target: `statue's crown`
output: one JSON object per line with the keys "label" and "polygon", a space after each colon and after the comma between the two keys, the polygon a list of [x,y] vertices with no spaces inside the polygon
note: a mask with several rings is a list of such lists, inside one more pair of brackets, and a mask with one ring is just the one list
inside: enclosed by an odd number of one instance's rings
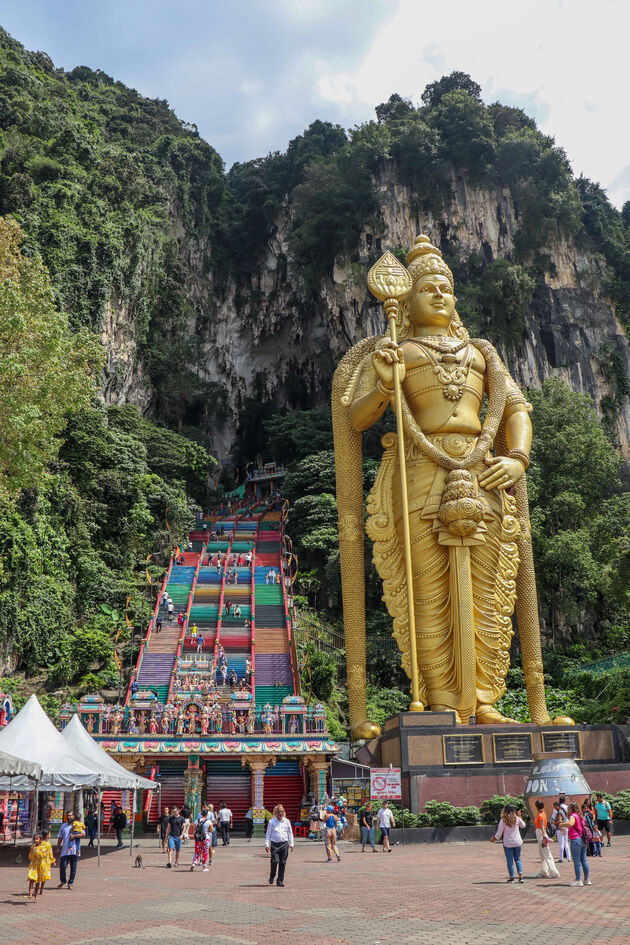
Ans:
{"label": "statue's crown", "polygon": [[454,290],[454,281],[452,272],[442,258],[441,251],[432,244],[428,236],[421,234],[414,239],[414,244],[407,256],[407,267],[414,284],[422,276],[428,274],[440,274],[445,276]]}

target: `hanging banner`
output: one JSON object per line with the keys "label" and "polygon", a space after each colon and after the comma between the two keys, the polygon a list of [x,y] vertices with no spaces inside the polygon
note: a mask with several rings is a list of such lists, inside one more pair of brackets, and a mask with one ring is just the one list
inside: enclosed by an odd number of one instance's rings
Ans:
{"label": "hanging banner", "polygon": [[372,800],[396,800],[401,799],[402,795],[401,790],[401,768],[389,767],[387,768],[372,768],[370,771],[370,795]]}

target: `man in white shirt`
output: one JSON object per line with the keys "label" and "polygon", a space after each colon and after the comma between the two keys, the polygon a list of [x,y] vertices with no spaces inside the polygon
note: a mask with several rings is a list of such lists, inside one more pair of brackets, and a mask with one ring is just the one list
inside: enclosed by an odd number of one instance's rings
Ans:
{"label": "man in white shirt", "polygon": [[269,822],[266,833],[265,848],[268,853],[271,847],[271,857],[269,885],[273,885],[277,870],[278,875],[277,886],[284,887],[284,876],[289,850],[294,850],[294,840],[290,820],[286,817],[283,805],[275,805],[273,813],[274,815]]}
{"label": "man in white shirt", "polygon": [[383,805],[378,812],[377,817],[377,823],[382,832],[383,838],[383,852],[391,852],[391,849],[389,837],[391,828],[396,826],[392,812],[388,806],[388,801],[384,800]]}
{"label": "man in white shirt", "polygon": [[218,816],[222,840],[222,845],[230,845],[230,829],[232,828],[233,820],[232,812],[221,800]]}

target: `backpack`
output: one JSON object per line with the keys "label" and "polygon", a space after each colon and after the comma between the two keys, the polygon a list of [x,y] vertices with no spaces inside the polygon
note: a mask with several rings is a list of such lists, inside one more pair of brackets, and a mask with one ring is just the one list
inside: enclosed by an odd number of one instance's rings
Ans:
{"label": "backpack", "polygon": [[585,819],[581,818],[582,826],[582,837],[583,841],[587,844],[591,844],[593,841],[593,834]]}
{"label": "backpack", "polygon": [[204,827],[205,820],[198,820],[195,826],[194,837],[195,841],[200,843],[205,841],[206,837],[206,833]]}

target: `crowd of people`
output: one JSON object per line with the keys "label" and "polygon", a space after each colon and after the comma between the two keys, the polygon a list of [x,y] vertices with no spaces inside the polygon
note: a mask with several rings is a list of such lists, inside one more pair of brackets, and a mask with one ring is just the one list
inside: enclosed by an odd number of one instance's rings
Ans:
{"label": "crowd of people", "polygon": [[[595,798],[587,797],[580,806],[574,802],[567,803],[566,797],[561,794],[553,804],[554,811],[549,819],[546,815],[544,801],[536,801],[536,813],[534,825],[540,864],[536,878],[556,879],[561,875],[556,865],[571,861],[574,867],[575,879],[570,885],[578,887],[591,885],[589,857],[602,857],[602,849],[604,834],[607,839],[607,846],[611,847],[612,807],[600,792]],[[509,804],[503,810],[496,832],[490,842],[502,842],[508,869],[508,883],[524,882],[522,855],[523,832],[526,828],[521,809]],[[558,860],[554,861],[553,850],[553,841],[558,842]]]}
{"label": "crowd of people", "polygon": [[[534,827],[539,859],[537,878],[557,879],[560,875],[558,865],[571,860],[575,873],[574,886],[592,886],[590,858],[602,857],[602,846],[611,846],[613,808],[601,793],[578,804],[561,795],[553,803],[553,812],[548,819],[543,800],[536,801]],[[230,845],[234,814],[222,799],[216,811],[212,803],[205,803],[195,819],[186,804],[163,809],[157,827],[161,849],[169,869],[179,867],[184,847],[192,845],[189,869],[207,872],[212,864],[213,850],[220,841],[225,848]],[[48,829],[35,833],[29,853],[27,898],[36,899],[41,895],[55,865],[59,867],[59,888],[74,889],[81,852],[81,839],[88,837],[88,847],[93,847],[100,819],[105,822],[105,807],[102,803],[100,810],[89,808],[83,824],[71,810],[66,814],[53,849]],[[508,803],[504,808],[491,842],[502,844],[508,871],[507,883],[524,882],[522,850],[526,825],[522,809]],[[269,884],[283,887],[289,855],[295,844],[292,826],[283,805],[277,804],[266,823],[265,848],[270,857]],[[314,804],[310,809],[311,838],[323,840],[327,862],[342,862],[337,842],[347,824],[344,797],[338,796],[325,805]],[[386,800],[375,813],[369,801],[359,812],[358,822],[361,830],[361,853],[369,846],[376,853],[375,827],[380,828],[384,853],[391,853],[390,832],[397,824]],[[118,803],[112,801],[108,825],[116,834],[116,850],[123,847],[123,832],[127,825],[127,816]],[[246,836],[249,841],[254,833],[254,811],[251,807],[245,816]],[[553,855],[553,842],[558,842],[558,860]]]}

